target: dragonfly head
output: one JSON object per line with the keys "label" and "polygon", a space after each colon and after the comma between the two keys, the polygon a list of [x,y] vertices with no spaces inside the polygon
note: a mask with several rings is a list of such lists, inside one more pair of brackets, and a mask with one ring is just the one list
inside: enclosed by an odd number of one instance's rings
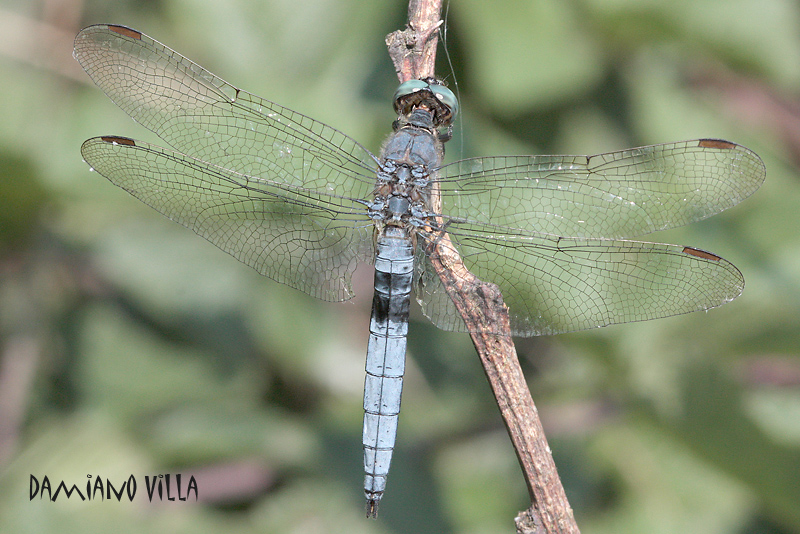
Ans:
{"label": "dragonfly head", "polygon": [[438,128],[450,126],[458,112],[458,102],[454,94],[438,80],[434,78],[428,78],[421,80],[410,80],[400,85],[394,95],[394,108],[398,115],[407,116],[416,108],[423,107],[432,111],[434,126]]}

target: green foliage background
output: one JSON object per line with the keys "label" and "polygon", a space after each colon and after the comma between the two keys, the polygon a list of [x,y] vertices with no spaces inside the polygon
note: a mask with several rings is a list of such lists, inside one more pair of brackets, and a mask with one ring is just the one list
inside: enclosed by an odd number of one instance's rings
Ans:
{"label": "green foliage background", "polygon": [[[128,25],[148,34],[245,89],[333,125],[377,152],[393,121],[390,99],[397,83],[382,38],[405,23],[406,4],[365,0],[267,1],[134,0],[78,3],[0,1],[0,66],[0,528],[1,532],[470,533],[512,532],[512,517],[528,503],[517,462],[468,337],[436,331],[418,312],[410,329],[410,356],[397,451],[379,521],[364,520],[361,487],[361,392],[371,290],[371,268],[359,269],[354,303],[324,304],[265,279],[107,183],[80,161],[79,146],[88,136],[118,134],[159,142],[106,99],[71,58],[71,40],[81,27],[102,21]],[[716,311],[519,342],[519,352],[581,530],[587,534],[662,533],[800,533],[800,172],[800,6],[791,0],[535,0],[455,0],[449,6],[446,44],[454,70],[440,51],[440,72],[459,93],[463,115],[447,156],[540,153],[590,153],[699,137],[727,138],[754,149],[768,165],[767,183],[741,206],[701,223],[654,236],[654,240],[697,246],[722,255],[742,269],[748,284],[742,297]],[[30,475],[82,485],[88,474],[119,483],[133,473],[141,483],[135,502],[28,499]],[[197,476],[202,503],[148,503],[143,475],[179,473]]]}

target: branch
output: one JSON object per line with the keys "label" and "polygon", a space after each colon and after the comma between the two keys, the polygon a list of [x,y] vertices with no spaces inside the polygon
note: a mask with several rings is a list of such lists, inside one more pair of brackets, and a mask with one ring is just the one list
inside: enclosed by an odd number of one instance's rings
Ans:
{"label": "branch", "polygon": [[[531,507],[516,518],[517,533],[580,533],[560,480],[535,406],[520,366],[512,340],[508,312],[497,286],[479,280],[467,270],[446,233],[433,244],[429,258],[467,326],[498,404],[524,474],[532,503]],[[386,42],[400,82],[433,76],[441,9],[441,0],[409,0],[409,27],[386,36]],[[438,196],[434,190],[433,198],[438,202]]]}
{"label": "branch", "polygon": [[409,0],[409,22],[406,29],[393,32],[386,37],[386,43],[392,60],[401,83],[414,79],[420,79],[434,76],[435,66],[436,49],[438,42],[438,29],[443,22],[440,18],[441,6],[441,0]]}

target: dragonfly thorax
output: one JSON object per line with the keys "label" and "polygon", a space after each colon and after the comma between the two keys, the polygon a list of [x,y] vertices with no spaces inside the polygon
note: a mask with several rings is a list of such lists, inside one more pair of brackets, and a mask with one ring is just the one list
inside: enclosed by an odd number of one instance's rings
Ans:
{"label": "dragonfly thorax", "polygon": [[390,226],[416,227],[424,224],[423,219],[430,215],[430,182],[427,171],[424,166],[387,160],[382,166],[381,170],[378,174],[378,181],[375,191],[375,196],[368,209],[370,218],[375,221],[378,227]]}
{"label": "dragonfly thorax", "polygon": [[[436,131],[431,112],[423,108],[413,110],[409,115],[398,118],[395,125],[395,132],[390,135],[385,144],[381,153],[382,171],[388,162],[392,161],[399,165],[408,164],[412,167],[419,166],[424,166],[428,168],[435,168],[439,166],[444,155],[443,145]],[[393,172],[391,169],[386,172]]]}
{"label": "dragonfly thorax", "polygon": [[430,204],[430,169],[440,167],[443,156],[443,146],[436,132],[431,111],[423,108],[418,108],[411,111],[406,117],[402,117],[402,125],[391,134],[383,147],[373,200],[368,209],[369,217],[375,222],[378,229],[387,226],[419,227],[424,223],[424,219],[431,213]]}

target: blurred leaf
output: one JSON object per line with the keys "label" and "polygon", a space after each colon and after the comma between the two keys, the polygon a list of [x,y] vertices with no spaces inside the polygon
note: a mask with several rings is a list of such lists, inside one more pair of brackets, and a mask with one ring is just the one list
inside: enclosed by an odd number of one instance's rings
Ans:
{"label": "blurred leaf", "polygon": [[21,156],[0,150],[0,209],[0,254],[7,253],[7,249],[28,246],[27,240],[31,238],[39,225],[42,209],[49,200],[49,194],[40,183],[31,161]]}
{"label": "blurred leaf", "polygon": [[687,439],[691,447],[713,464],[740,480],[758,494],[764,505],[775,513],[786,526],[800,531],[800,487],[797,476],[800,471],[800,448],[788,447],[773,441],[751,421],[745,412],[740,391],[720,373],[711,367],[696,366],[687,370],[683,386],[683,403],[685,407],[684,416],[675,422],[675,430]]}
{"label": "blurred leaf", "polygon": [[522,108],[562,101],[582,94],[602,77],[602,61],[592,45],[591,35],[583,30],[579,14],[567,3],[550,0],[531,2],[483,2],[479,0],[466,0],[453,13],[455,23],[462,24],[465,35],[469,36],[465,43],[471,56],[468,73],[474,73],[468,80],[478,88],[480,101],[507,116]]}

